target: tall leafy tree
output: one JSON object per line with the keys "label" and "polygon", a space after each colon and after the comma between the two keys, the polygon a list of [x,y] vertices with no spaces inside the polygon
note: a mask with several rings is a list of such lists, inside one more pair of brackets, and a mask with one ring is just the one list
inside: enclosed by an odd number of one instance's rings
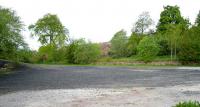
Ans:
{"label": "tall leafy tree", "polygon": [[33,37],[34,36],[38,36],[39,37],[38,41],[40,41],[42,45],[43,44],[51,44],[59,46],[61,46],[65,43],[67,39],[68,31],[62,24],[58,17],[56,16],[58,15],[49,14],[49,13],[45,15],[44,16],[44,17],[40,19],[34,24],[29,26],[29,28],[32,32]]}
{"label": "tall leafy tree", "polygon": [[135,24],[133,30],[132,28],[133,32],[141,33],[139,34],[143,34],[148,31],[146,30],[154,23],[149,14],[149,12],[143,12],[143,13],[139,15],[138,19]]}
{"label": "tall leafy tree", "polygon": [[167,26],[167,30],[165,34],[164,35],[168,43],[168,45],[170,49],[171,60],[172,60],[174,55],[174,59],[176,59],[177,51],[178,46],[179,48],[179,41],[180,43],[179,39],[180,40],[182,35],[184,31],[182,28],[182,25],[180,24],[176,25],[170,24]]}
{"label": "tall leafy tree", "polygon": [[142,41],[142,38],[146,35],[140,35],[136,34],[138,33],[132,32],[131,36],[129,37],[127,47],[129,55],[129,56],[136,55],[137,51],[137,47],[140,41],[141,39]]}
{"label": "tall leafy tree", "polygon": [[24,26],[23,25],[22,21],[21,21],[19,16],[16,15],[16,12],[10,9],[6,8],[0,7],[0,58],[3,59],[10,59],[15,58],[16,53],[17,49],[28,46],[26,45],[21,34],[21,30],[22,31]]}
{"label": "tall leafy tree", "polygon": [[182,24],[187,25],[188,22],[181,16],[181,13],[178,6],[171,6],[167,5],[169,6],[165,6],[163,11],[161,12],[159,22],[157,26],[157,30],[160,32],[165,33],[165,31],[166,31],[169,24],[177,25],[178,24]]}
{"label": "tall leafy tree", "polygon": [[183,33],[183,32],[189,28],[189,21],[188,19],[184,19],[181,15],[181,14],[180,10],[178,6],[171,6],[167,5],[169,6],[165,6],[163,11],[161,12],[159,22],[157,26],[157,33],[160,33],[161,38],[162,38],[160,42],[162,46],[161,47],[169,46],[168,48],[166,47],[164,51],[163,49],[162,52],[167,52],[169,48],[170,50],[171,59],[173,59],[173,55],[176,60],[177,48],[178,47],[179,47],[178,41]]}
{"label": "tall leafy tree", "polygon": [[127,49],[128,37],[126,36],[126,32],[123,30],[118,31],[116,34],[115,34],[111,40],[111,49],[110,50],[113,57],[125,57],[129,54],[127,54],[128,50]]}
{"label": "tall leafy tree", "polygon": [[198,62],[199,64],[200,60],[200,43],[199,45],[200,37],[200,27],[194,26],[185,32],[180,40],[180,46],[181,46],[179,50],[178,57],[179,61],[184,62],[182,63],[194,62]]}

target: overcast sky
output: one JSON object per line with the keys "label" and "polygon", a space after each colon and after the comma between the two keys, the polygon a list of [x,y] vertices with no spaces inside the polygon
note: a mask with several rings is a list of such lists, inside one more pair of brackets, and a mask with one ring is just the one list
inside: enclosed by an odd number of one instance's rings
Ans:
{"label": "overcast sky", "polygon": [[[26,26],[34,23],[40,18],[47,13],[57,14],[64,26],[69,29],[70,37],[75,38],[85,38],[90,40],[94,42],[105,42],[110,40],[114,34],[116,32],[122,29],[126,30],[128,35],[130,35],[131,29],[133,24],[137,19],[139,14],[140,14],[144,11],[150,12],[151,17],[157,24],[159,17],[160,13],[163,9],[163,6],[170,5],[179,5],[183,17],[191,19],[190,20],[193,24],[200,8],[200,0],[0,0],[0,5],[4,7],[11,8],[16,11],[19,16]],[[29,44],[30,48],[36,50],[41,45],[37,42],[36,38],[30,38],[30,34],[27,28],[23,35],[27,43]]]}

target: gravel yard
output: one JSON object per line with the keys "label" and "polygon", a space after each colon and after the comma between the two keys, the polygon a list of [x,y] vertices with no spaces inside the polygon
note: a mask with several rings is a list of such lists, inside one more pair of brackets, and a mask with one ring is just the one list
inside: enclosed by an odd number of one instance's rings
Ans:
{"label": "gravel yard", "polygon": [[0,77],[0,107],[117,107],[170,107],[176,103],[180,101],[189,100],[196,100],[200,101],[200,69],[195,67],[191,68],[187,67],[172,68],[166,69],[162,68],[150,69],[135,68],[129,67],[115,67],[77,66],[49,66],[45,67],[27,67],[17,70],[16,73],[6,76]]}

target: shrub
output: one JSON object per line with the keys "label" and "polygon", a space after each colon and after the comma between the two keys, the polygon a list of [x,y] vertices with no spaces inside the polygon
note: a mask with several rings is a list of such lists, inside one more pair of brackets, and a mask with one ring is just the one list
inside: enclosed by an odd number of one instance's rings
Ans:
{"label": "shrub", "polygon": [[117,32],[112,38],[110,42],[111,43],[110,54],[112,57],[116,58],[125,57],[129,56],[127,46],[128,40],[128,36],[127,38],[126,33],[124,30],[120,30],[122,31]]}
{"label": "shrub", "polygon": [[138,54],[137,54],[139,58],[139,60],[141,60],[147,62],[152,61],[154,57],[158,54],[160,49],[159,50],[159,46],[156,42],[153,37],[152,37],[147,36],[143,38],[140,42],[137,48],[138,52]]}
{"label": "shrub", "polygon": [[68,53],[67,58],[68,56],[69,63],[82,64],[88,64],[93,62],[97,60],[99,57],[101,53],[100,52],[100,46],[98,44],[90,43],[92,42],[87,42],[83,39],[78,39],[80,40],[76,40],[72,42],[68,48],[68,52],[66,53]]}
{"label": "shrub", "polygon": [[128,40],[127,47],[129,55],[129,56],[136,55],[137,51],[137,47],[139,43],[145,35],[143,34],[138,34],[134,32],[133,31],[129,39]]}
{"label": "shrub", "polygon": [[187,45],[183,44],[182,43],[183,48],[181,48],[179,54],[178,52],[178,57],[179,61],[183,63],[184,64],[185,64],[193,62],[198,63],[200,62],[200,56],[199,49],[195,48],[198,46],[194,46],[197,44],[192,43]]}
{"label": "shrub", "polygon": [[197,101],[191,101],[185,102],[187,101],[183,102],[180,102],[174,106],[172,107],[200,107],[200,103]]}
{"label": "shrub", "polygon": [[16,54],[17,52],[17,61],[27,63],[32,63],[32,58],[35,52],[30,50],[31,49],[21,49],[17,50]]}
{"label": "shrub", "polygon": [[199,45],[200,37],[200,27],[192,27],[191,29],[184,33],[184,34],[180,41],[180,49],[178,55],[179,62],[180,61],[183,63],[192,63],[190,62],[200,63],[200,43]]}
{"label": "shrub", "polygon": [[44,46],[41,46],[39,49],[39,51],[40,61],[45,62],[50,62],[54,61],[54,54],[56,50],[56,47],[52,45],[48,45]]}

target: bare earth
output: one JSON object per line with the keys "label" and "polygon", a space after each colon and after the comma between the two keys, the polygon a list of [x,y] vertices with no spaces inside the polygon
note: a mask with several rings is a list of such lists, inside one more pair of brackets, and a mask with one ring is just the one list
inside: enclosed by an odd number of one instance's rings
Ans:
{"label": "bare earth", "polygon": [[195,100],[200,101],[200,68],[193,68],[189,67],[168,69],[139,69],[124,67],[62,67],[52,66],[54,67],[40,68],[25,68],[21,69],[14,74],[9,76],[0,77],[0,107],[170,107],[176,103],[180,101],[189,100]]}

